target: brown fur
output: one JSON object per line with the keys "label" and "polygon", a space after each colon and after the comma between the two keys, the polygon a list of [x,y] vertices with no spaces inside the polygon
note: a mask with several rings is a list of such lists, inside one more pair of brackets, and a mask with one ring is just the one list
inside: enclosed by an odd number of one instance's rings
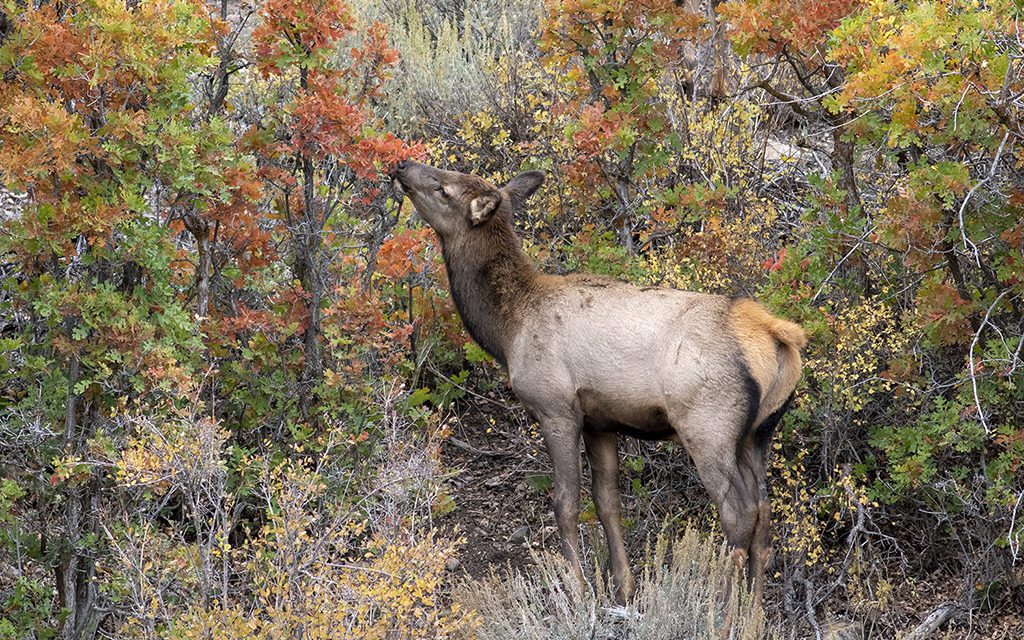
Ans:
{"label": "brown fur", "polygon": [[478,178],[406,161],[394,170],[398,192],[408,194],[422,217],[440,235],[453,298],[470,335],[508,369],[512,389],[538,423],[554,468],[554,506],[564,554],[575,563],[580,580],[578,515],[580,486],[579,441],[584,440],[592,472],[594,503],[607,536],[614,588],[623,601],[632,595],[635,583],[626,558],[619,516],[617,434],[680,441],[689,453],[708,492],[717,505],[724,529],[737,562],[745,565],[757,598],[762,596],[764,567],[768,554],[769,505],[765,477],[767,441],[798,381],[801,365],[799,351],[806,339],[798,325],[774,317],[754,301],[650,287],[638,288],[622,282],[588,275],[550,276],[532,267],[512,226],[512,210],[538,187],[543,177],[535,171],[519,175],[501,190]]}

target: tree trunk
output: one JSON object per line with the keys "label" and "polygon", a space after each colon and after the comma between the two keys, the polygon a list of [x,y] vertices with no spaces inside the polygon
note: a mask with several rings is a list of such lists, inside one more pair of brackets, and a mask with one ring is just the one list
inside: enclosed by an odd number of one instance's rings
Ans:
{"label": "tree trunk", "polygon": [[635,250],[632,233],[632,228],[628,206],[628,193],[627,188],[620,180],[615,186],[618,200],[617,215],[621,222],[620,237],[620,241],[623,247],[625,247],[629,255],[633,255]]}
{"label": "tree trunk", "polygon": [[210,282],[212,274],[212,257],[209,224],[193,210],[183,216],[186,229],[192,234],[196,241],[197,249],[197,260],[195,278],[195,285],[197,305],[196,315],[204,319],[209,313]]}
{"label": "tree trunk", "polygon": [[840,185],[844,191],[844,202],[848,210],[862,210],[862,205],[855,170],[855,142],[841,139],[848,120],[845,116],[838,116],[832,119],[833,152],[832,157],[833,167],[840,171]]}
{"label": "tree trunk", "polygon": [[198,255],[198,260],[196,278],[197,304],[197,315],[201,318],[206,318],[209,314],[210,281],[212,270],[212,259],[209,235],[205,233],[197,237]]}
{"label": "tree trunk", "polygon": [[[829,119],[832,125],[833,148],[832,159],[833,169],[839,172],[839,184],[843,191],[844,204],[848,213],[864,212],[855,170],[856,162],[856,143],[851,140],[843,140],[846,126],[850,121],[848,115],[840,114]],[[857,248],[856,252],[847,263],[858,281],[865,296],[873,295],[874,289],[873,281],[862,249]]]}
{"label": "tree trunk", "polygon": [[[67,614],[57,636],[62,640],[86,640],[95,637],[99,617],[96,608],[95,562],[91,550],[80,547],[82,538],[91,533],[97,533],[98,487],[97,479],[93,478],[83,485],[69,487],[64,494],[65,500],[63,529],[64,538],[60,545],[55,573],[59,608]],[[74,356],[69,365],[65,425],[65,453],[73,455],[80,454],[92,431],[96,416],[95,406],[88,411],[82,411],[82,399],[74,390],[80,378],[80,361]]]}
{"label": "tree trunk", "polygon": [[631,256],[635,253],[635,244],[633,236],[632,213],[629,202],[630,198],[630,188],[635,164],[636,142],[631,147],[628,155],[614,168],[611,181],[616,197],[616,217],[621,224],[620,239],[622,245]]}
{"label": "tree trunk", "polygon": [[304,338],[305,358],[303,376],[303,410],[305,414],[312,401],[313,389],[320,384],[323,374],[322,347],[322,305],[324,298],[322,275],[315,259],[317,256],[315,252],[311,257],[306,279],[301,282],[309,296],[307,305],[308,323]]}
{"label": "tree trunk", "polygon": [[295,274],[308,297],[306,303],[307,325],[304,337],[304,364],[300,389],[300,407],[304,416],[308,418],[313,400],[313,391],[321,382],[323,374],[322,343],[322,307],[325,297],[325,276],[320,251],[322,240],[322,222],[320,207],[315,195],[314,185],[315,173],[312,160],[307,157],[301,157],[304,208],[298,229],[293,232],[293,242],[296,253],[296,265]]}

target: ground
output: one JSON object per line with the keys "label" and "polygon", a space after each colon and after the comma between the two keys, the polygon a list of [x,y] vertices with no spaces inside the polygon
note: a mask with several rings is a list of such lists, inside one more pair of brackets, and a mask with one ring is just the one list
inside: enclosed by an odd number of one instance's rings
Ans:
{"label": "ground", "polygon": [[[456,506],[450,517],[466,542],[461,549],[459,572],[474,578],[485,576],[493,569],[521,568],[531,563],[531,552],[559,547],[549,495],[542,480],[550,475],[550,465],[544,452],[536,447],[536,441],[531,442],[528,424],[520,407],[498,399],[498,393],[489,398],[476,400],[464,414],[455,416],[450,423],[454,434],[446,442],[444,452],[446,468],[458,472],[451,484],[451,494]],[[530,483],[527,478],[538,479]]]}

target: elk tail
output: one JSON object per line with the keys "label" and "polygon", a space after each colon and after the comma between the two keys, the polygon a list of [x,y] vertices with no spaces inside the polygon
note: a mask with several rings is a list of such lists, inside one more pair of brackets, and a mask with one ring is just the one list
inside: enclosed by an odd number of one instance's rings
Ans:
{"label": "elk tail", "polygon": [[761,305],[751,299],[738,299],[733,302],[730,311],[730,324],[743,354],[745,363],[761,392],[761,400],[755,424],[760,424],[777,412],[772,422],[776,422],[785,411],[784,406],[795,388],[802,369],[801,349],[807,344],[807,337],[803,329],[795,323],[773,316]]}
{"label": "elk tail", "polygon": [[807,339],[806,334],[800,326],[790,321],[772,316],[765,312],[766,317],[765,327],[778,341],[799,351],[807,344]]}
{"label": "elk tail", "polygon": [[768,333],[779,342],[792,348],[799,352],[807,343],[806,334],[800,326],[790,321],[771,315],[763,306],[748,298],[742,298],[734,301],[731,310],[734,326],[738,325],[741,332],[753,332],[759,329]]}

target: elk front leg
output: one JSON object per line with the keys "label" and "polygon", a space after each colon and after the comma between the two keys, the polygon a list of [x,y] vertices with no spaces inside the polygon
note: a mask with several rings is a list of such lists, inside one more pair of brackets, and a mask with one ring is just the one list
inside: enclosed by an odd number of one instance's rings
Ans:
{"label": "elk front leg", "polygon": [[561,543],[561,553],[573,566],[582,589],[588,585],[583,574],[581,561],[579,527],[581,462],[578,448],[581,429],[582,419],[575,417],[550,417],[541,420],[541,430],[553,467],[554,510]]}
{"label": "elk front leg", "polygon": [[607,542],[615,595],[620,604],[625,604],[632,599],[635,589],[635,581],[629,566],[629,562],[625,549],[621,524],[621,505],[618,484],[619,459],[617,445],[617,436],[613,433],[583,433],[591,471],[592,485],[592,494],[597,514],[604,530]]}

